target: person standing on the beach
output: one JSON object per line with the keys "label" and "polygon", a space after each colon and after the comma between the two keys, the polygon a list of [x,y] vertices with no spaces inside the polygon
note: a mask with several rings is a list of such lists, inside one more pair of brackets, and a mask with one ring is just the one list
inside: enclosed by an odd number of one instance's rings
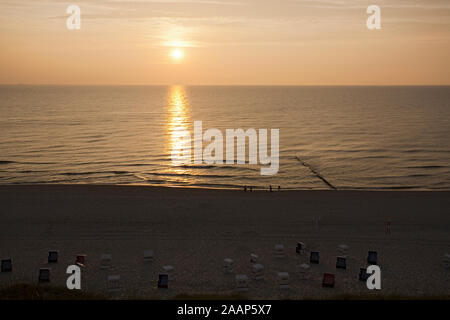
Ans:
{"label": "person standing on the beach", "polygon": [[254,187],[250,186],[250,192],[254,191],[253,190],[253,188]]}
{"label": "person standing on the beach", "polygon": [[278,191],[281,191],[281,187],[279,185],[278,187]]}
{"label": "person standing on the beach", "polygon": [[247,186],[245,184],[244,188],[244,192],[248,191],[247,190]]}
{"label": "person standing on the beach", "polygon": [[386,234],[391,234],[391,220],[389,217],[386,224]]}
{"label": "person standing on the beach", "polygon": [[272,191],[272,186],[270,184],[269,189],[271,193]]}

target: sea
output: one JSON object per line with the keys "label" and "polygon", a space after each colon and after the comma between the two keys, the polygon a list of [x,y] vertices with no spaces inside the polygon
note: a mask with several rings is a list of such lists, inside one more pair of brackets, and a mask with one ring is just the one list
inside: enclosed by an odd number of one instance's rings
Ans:
{"label": "sea", "polygon": [[[385,86],[181,86],[51,86],[1,85],[0,90],[0,184],[87,184],[140,185],[232,189],[252,188],[265,191],[271,186],[284,190],[323,189],[354,190],[450,190],[450,87],[426,86]],[[229,129],[279,129],[279,168],[277,174],[267,176],[261,175],[262,164],[238,163],[173,163],[172,152],[180,145],[173,132],[193,132],[194,121],[202,121],[203,131],[214,128],[224,133]]]}

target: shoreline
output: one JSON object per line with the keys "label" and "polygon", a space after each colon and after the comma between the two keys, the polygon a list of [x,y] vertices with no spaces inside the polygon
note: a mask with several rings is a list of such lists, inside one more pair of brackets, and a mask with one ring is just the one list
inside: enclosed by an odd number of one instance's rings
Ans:
{"label": "shoreline", "polygon": [[[42,188],[49,187],[53,188],[60,187],[68,187],[103,188],[124,188],[151,189],[155,190],[159,189],[164,190],[168,189],[187,190],[192,190],[236,192],[244,192],[243,190],[244,186],[237,188],[218,188],[195,186],[166,186],[147,184],[113,184],[91,183],[38,183],[34,184],[18,183],[13,183],[11,184],[0,184],[0,188],[6,188],[13,187],[22,188],[20,187],[29,188],[37,187]],[[391,193],[391,192],[398,193],[449,193],[450,196],[450,190],[444,189],[417,189],[413,187],[375,188],[371,189],[367,188],[353,189],[350,188],[346,189],[330,189],[285,189],[281,188],[281,191],[277,191],[277,185],[272,185],[273,189],[272,193],[283,192],[281,193],[322,192],[365,193],[375,192],[378,193],[382,192]],[[270,194],[269,188],[254,187],[253,192],[262,193],[266,192]],[[251,193],[248,189],[246,193]]]}

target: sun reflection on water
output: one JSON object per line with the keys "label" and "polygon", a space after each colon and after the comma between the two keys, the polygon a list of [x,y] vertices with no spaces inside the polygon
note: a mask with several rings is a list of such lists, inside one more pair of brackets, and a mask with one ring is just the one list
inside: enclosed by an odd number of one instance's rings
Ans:
{"label": "sun reflection on water", "polygon": [[[174,153],[181,159],[186,159],[190,158],[190,154],[185,154],[179,153],[185,150],[190,150],[191,146],[191,140],[182,139],[183,132],[191,132],[189,111],[186,92],[184,87],[180,86],[172,86],[169,91],[168,100],[168,112],[169,116],[168,121],[167,128],[169,140],[168,145],[168,153],[171,157]],[[184,174],[188,173],[186,167],[182,166],[176,165],[171,161],[172,165],[170,168],[170,173]]]}

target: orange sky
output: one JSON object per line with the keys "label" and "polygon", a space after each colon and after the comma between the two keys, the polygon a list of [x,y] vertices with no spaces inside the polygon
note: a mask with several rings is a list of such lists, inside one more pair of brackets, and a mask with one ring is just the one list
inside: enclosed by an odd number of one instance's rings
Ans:
{"label": "orange sky", "polygon": [[[0,84],[130,84],[255,85],[450,85],[450,2],[446,0],[200,0],[73,0],[69,2],[58,0],[0,0]],[[69,4],[78,4],[81,9],[82,29],[71,31],[66,28],[66,9]],[[366,26],[366,8],[373,3],[381,7],[382,30],[368,30]],[[177,61],[170,56],[175,47],[183,52],[183,58]]]}

